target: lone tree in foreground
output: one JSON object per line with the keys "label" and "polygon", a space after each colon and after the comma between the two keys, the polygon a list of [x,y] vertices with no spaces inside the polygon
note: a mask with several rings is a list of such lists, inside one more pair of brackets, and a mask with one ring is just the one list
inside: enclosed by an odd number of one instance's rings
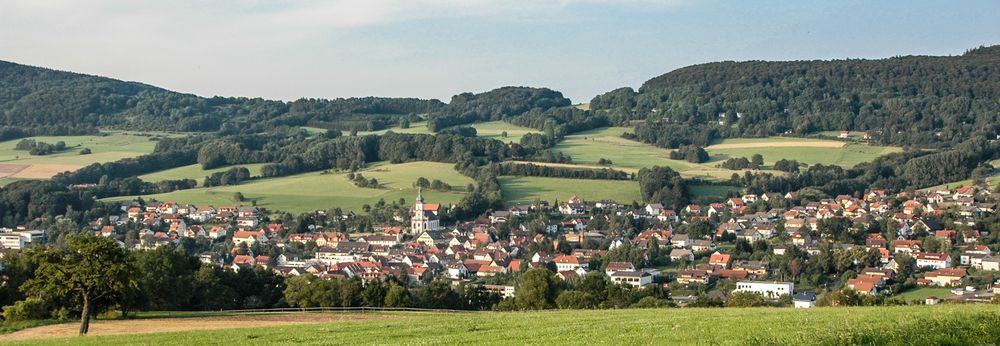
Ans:
{"label": "lone tree in foreground", "polygon": [[78,235],[70,238],[65,248],[53,247],[37,254],[39,263],[34,278],[25,283],[25,290],[31,294],[51,298],[63,298],[60,300],[71,301],[81,312],[81,324],[79,332],[82,336],[88,332],[90,319],[95,313],[113,305],[114,301],[120,297],[127,288],[136,284],[127,260],[128,253],[112,239],[87,235]]}

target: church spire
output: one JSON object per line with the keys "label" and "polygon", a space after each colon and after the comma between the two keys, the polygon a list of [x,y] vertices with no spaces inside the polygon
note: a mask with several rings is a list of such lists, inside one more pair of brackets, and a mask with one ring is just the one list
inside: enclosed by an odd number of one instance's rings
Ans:
{"label": "church spire", "polygon": [[424,200],[422,192],[422,187],[418,187],[418,196],[416,200],[417,203],[422,204],[423,204]]}

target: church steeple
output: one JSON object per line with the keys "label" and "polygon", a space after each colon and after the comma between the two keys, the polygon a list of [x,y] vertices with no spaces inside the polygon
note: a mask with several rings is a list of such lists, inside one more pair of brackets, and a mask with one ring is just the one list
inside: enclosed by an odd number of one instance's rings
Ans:
{"label": "church steeple", "polygon": [[418,187],[418,195],[416,201],[419,204],[423,204],[424,200],[422,192],[422,187]]}

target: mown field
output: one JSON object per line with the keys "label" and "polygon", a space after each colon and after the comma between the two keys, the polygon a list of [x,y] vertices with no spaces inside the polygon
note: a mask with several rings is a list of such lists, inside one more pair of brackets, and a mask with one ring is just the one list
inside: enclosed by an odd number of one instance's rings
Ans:
{"label": "mown field", "polygon": [[745,157],[749,159],[755,154],[763,155],[765,165],[769,166],[781,159],[795,160],[809,165],[818,164],[837,165],[847,168],[860,163],[873,161],[876,157],[903,150],[897,147],[889,147],[873,146],[862,144],[849,144],[844,142],[812,139],[771,137],[759,139],[726,139],[706,148],[711,157],[709,164],[720,162],[732,157]]}
{"label": "mown field", "polygon": [[205,170],[200,164],[196,164],[178,167],[166,170],[143,175],[139,176],[140,179],[147,182],[157,182],[167,180],[194,179],[198,181],[199,185],[203,182],[204,178],[214,173],[226,171],[232,168],[240,167],[244,167],[248,169],[252,176],[259,176],[262,167],[267,164],[262,163],[260,164],[246,164],[221,167]]}
{"label": "mown field", "polygon": [[[373,205],[381,199],[390,202],[403,198],[410,203],[416,197],[416,189],[411,186],[418,177],[423,176],[431,180],[438,179],[453,186],[456,191],[452,192],[424,191],[427,202],[447,204],[456,203],[463,197],[465,186],[473,181],[455,171],[452,164],[428,162],[412,162],[396,165],[376,164],[361,172],[367,178],[375,178],[381,183],[381,188],[365,188],[357,187],[346,177],[347,173],[328,173],[314,172],[291,176],[250,181],[241,185],[183,190],[175,191],[170,193],[141,196],[147,200],[151,198],[162,201],[174,201],[199,205],[225,206],[239,204],[233,200],[233,195],[238,191],[247,199],[246,204],[255,199],[258,205],[269,209],[298,213],[309,212],[319,209],[339,208],[360,212],[364,204]],[[140,196],[127,196],[107,199],[113,201],[133,199]]]}
{"label": "mown field", "polygon": [[[146,134],[123,132],[112,132],[105,136],[45,136],[31,137],[31,139],[52,144],[61,141],[66,143],[67,149],[59,152],[47,155],[30,155],[28,151],[15,150],[15,146],[22,139],[0,142],[0,184],[19,179],[44,179],[64,171],[71,171],[93,163],[112,162],[123,158],[134,157],[152,152],[157,142],[150,140],[151,136],[170,136],[162,133]],[[93,153],[86,155],[78,154],[84,148],[89,148]]]}
{"label": "mown field", "polygon": [[[445,313],[385,313],[365,314],[363,318],[346,318],[322,323],[284,324],[267,327],[252,323],[232,323],[237,329],[217,329],[148,333],[157,330],[137,328],[132,332],[145,334],[52,338],[12,341],[11,345],[44,343],[54,345],[230,345],[234,343],[270,344],[343,345],[372,344],[477,344],[501,345],[518,344],[561,345],[582,343],[635,345],[658,344],[786,345],[993,344],[1000,340],[1000,308],[992,305],[940,305],[928,306],[791,309],[793,308],[653,309],[521,312]],[[161,320],[160,325],[183,323],[183,319]],[[250,322],[254,316],[245,316]],[[149,320],[137,320],[148,324]]]}
{"label": "mown field", "polygon": [[896,298],[902,299],[906,301],[910,301],[916,299],[925,299],[932,296],[942,299],[952,296],[951,288],[941,287],[925,287],[921,288],[910,290],[897,295]]}
{"label": "mown field", "polygon": [[[528,133],[538,133],[541,131],[525,127],[518,126],[501,121],[493,121],[489,122],[477,123],[470,125],[477,130],[477,137],[488,138],[494,139],[510,143],[519,143],[521,138]],[[502,137],[503,132],[507,132],[507,137]]]}
{"label": "mown field", "polygon": [[506,176],[499,178],[504,199],[509,202],[516,203],[529,203],[538,200],[553,202],[558,200],[563,202],[574,195],[588,201],[595,201],[603,199],[611,199],[621,203],[629,203],[642,200],[639,190],[639,184],[635,181],[574,179],[562,178]]}

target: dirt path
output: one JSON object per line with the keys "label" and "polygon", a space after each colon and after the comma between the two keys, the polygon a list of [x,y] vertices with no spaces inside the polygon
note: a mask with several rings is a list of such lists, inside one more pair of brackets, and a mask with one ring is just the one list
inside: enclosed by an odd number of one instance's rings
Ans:
{"label": "dirt path", "polygon": [[[377,314],[332,313],[303,313],[299,314],[279,314],[201,317],[127,320],[105,320],[92,322],[88,335],[108,335],[137,334],[201,330],[261,327],[316,323],[337,322],[360,320],[393,318],[390,316]],[[0,336],[0,342],[22,340],[30,340],[71,337],[78,335],[79,323],[60,324],[31,328]]]}
{"label": "dirt path", "polygon": [[848,143],[833,141],[781,141],[779,142],[768,142],[746,143],[720,144],[712,145],[705,148],[706,150],[719,149],[737,149],[760,148],[789,147],[802,147],[825,148],[840,148],[846,145]]}

